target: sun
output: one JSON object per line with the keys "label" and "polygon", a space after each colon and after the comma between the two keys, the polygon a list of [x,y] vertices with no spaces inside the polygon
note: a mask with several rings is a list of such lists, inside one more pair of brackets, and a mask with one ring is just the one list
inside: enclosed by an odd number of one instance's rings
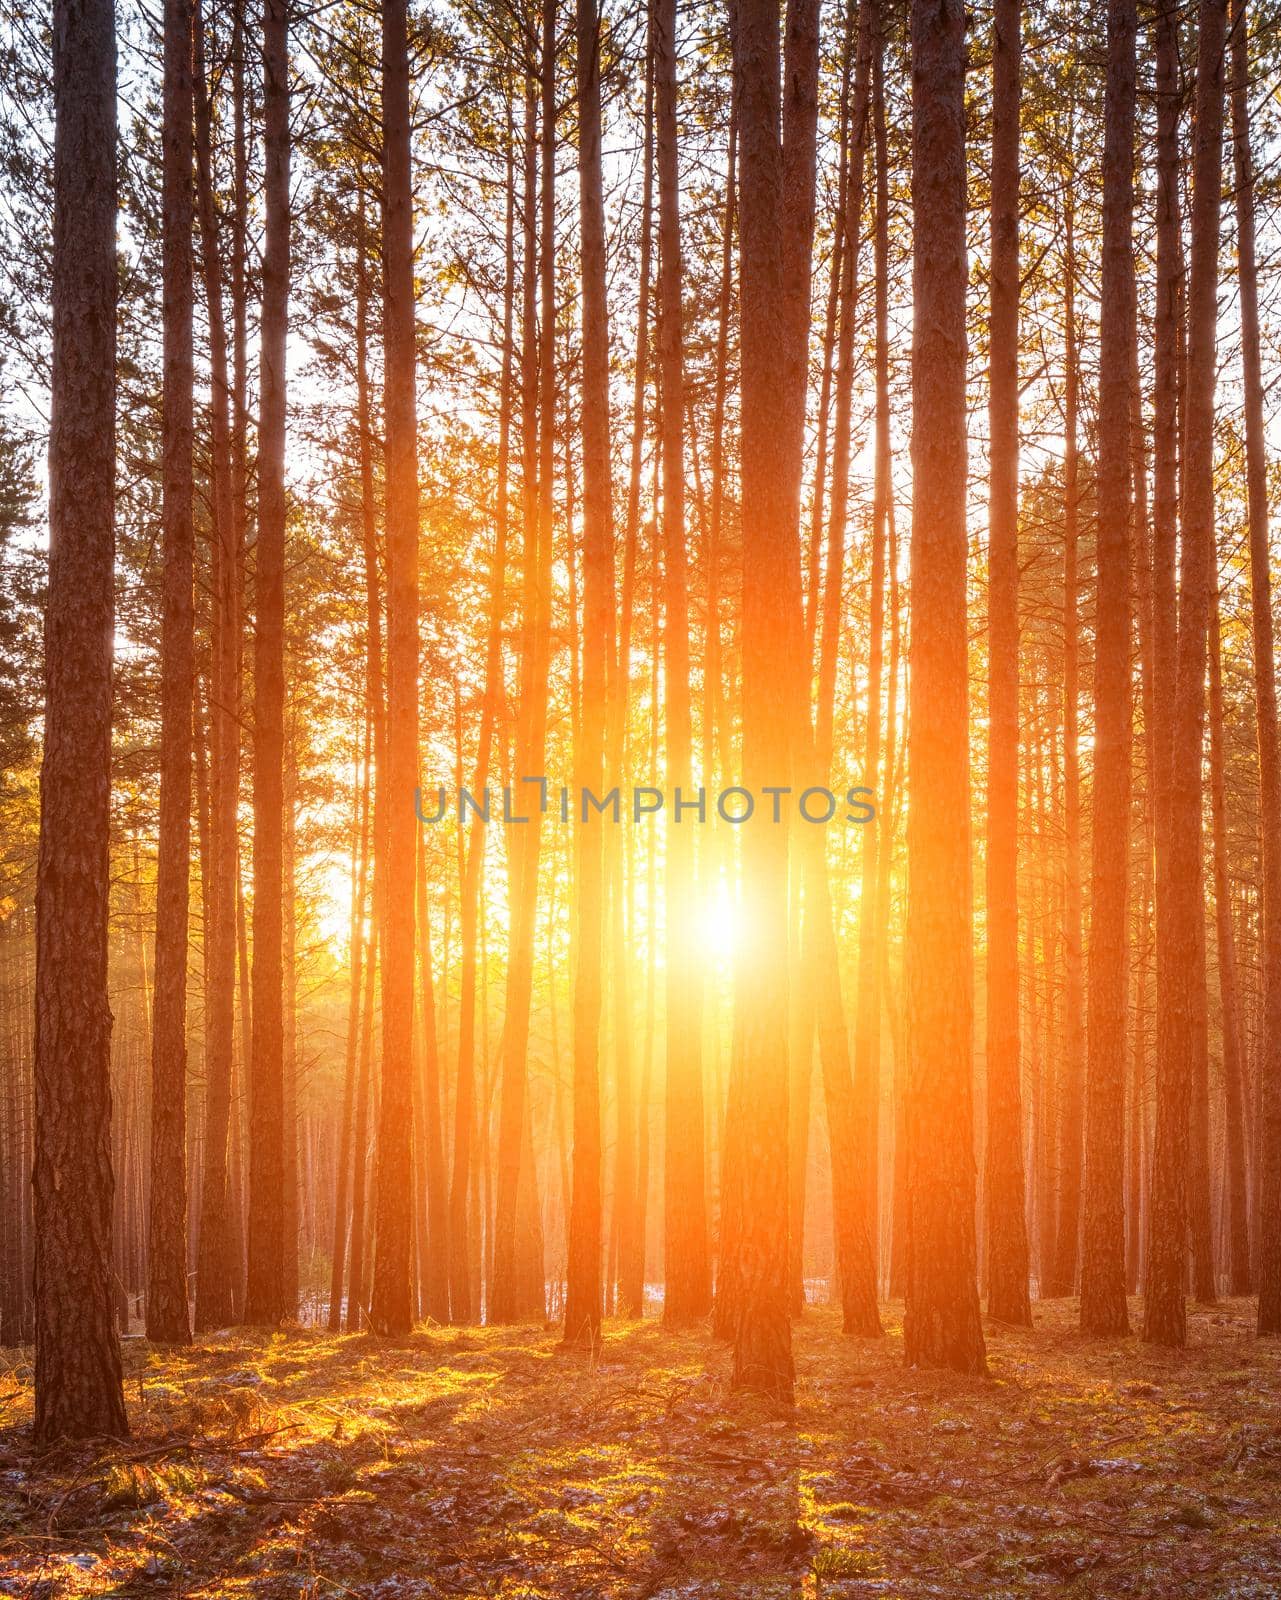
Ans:
{"label": "sun", "polygon": [[330,860],[325,865],[320,877],[320,889],[316,903],[316,918],[320,934],[333,953],[339,957],[347,952],[351,933],[352,892],[349,866],[340,860]]}
{"label": "sun", "polygon": [[722,877],[704,895],[699,913],[699,934],[706,954],[719,963],[730,964],[738,949],[741,933],[741,912]]}

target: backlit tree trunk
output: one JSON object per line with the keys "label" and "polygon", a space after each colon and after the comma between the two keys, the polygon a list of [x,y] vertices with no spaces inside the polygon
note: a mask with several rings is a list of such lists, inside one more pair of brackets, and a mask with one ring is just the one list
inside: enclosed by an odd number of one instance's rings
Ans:
{"label": "backlit tree trunk", "polygon": [[412,1155],[414,1051],[416,816],[412,800],[418,774],[418,508],[410,106],[407,10],[405,0],[384,0],[382,15],[384,397],[387,582],[387,723],[384,770],[378,775],[386,816],[382,973],[382,1082],[378,1124],[375,1249],[370,1318],[376,1333],[401,1336],[412,1328]]}
{"label": "backlit tree trunk", "polygon": [[1225,1224],[1228,1246],[1229,1288],[1232,1295],[1248,1295],[1252,1286],[1248,1184],[1246,1156],[1245,1081],[1237,955],[1229,870],[1227,804],[1225,772],[1223,679],[1221,653],[1220,596],[1216,587],[1210,621],[1209,652],[1210,761],[1215,919],[1220,1002],[1224,1098]]}
{"label": "backlit tree trunk", "polygon": [[[508,849],[515,895],[509,921],[506,1016],[502,1052],[493,1282],[487,1320],[502,1323],[543,1316],[541,1243],[537,1274],[530,1271],[536,1234],[522,1223],[522,1200],[535,1176],[522,1168],[528,1113],[528,1040],[542,817],[539,786],[524,781],[544,773],[551,618],[552,491],[551,451],[554,416],[554,238],[555,12],[548,2],[542,17],[542,196],[537,195],[539,144],[537,137],[538,83],[532,77],[526,83],[525,150],[521,427],[523,516],[522,639],[515,782],[517,813],[531,820],[514,830]],[[542,287],[544,338],[539,338],[537,305]],[[536,224],[541,210],[543,259],[539,263]]]}
{"label": "backlit tree trunk", "polygon": [[[449,1192],[448,1261],[451,1321],[470,1322],[480,1311],[471,1296],[468,1205],[473,1162],[472,1150],[477,1118],[475,1070],[478,921],[485,836],[484,823],[478,814],[471,825],[460,887],[461,964],[455,1111],[454,1163]],[[488,781],[495,730],[503,686],[502,635],[509,520],[509,472],[513,374],[513,328],[515,280],[515,191],[514,134],[509,100],[502,366],[495,516],[495,542],[491,568],[484,698],[472,790],[479,795]]]}
{"label": "backlit tree trunk", "polygon": [[592,1348],[598,1343],[602,1308],[602,1172],[600,1088],[600,1047],[604,888],[603,828],[611,824],[588,810],[583,793],[601,793],[607,728],[606,672],[613,645],[613,534],[610,498],[609,365],[600,98],[600,20],[595,0],[576,0],[582,298],[583,626],[583,678],[580,723],[575,742],[575,787],[582,809],[577,820],[577,931],[574,1000],[573,1192],[569,1226],[565,1340]]}
{"label": "backlit tree trunk", "polygon": [[965,231],[964,12],[959,0],[913,0],[911,15],[913,108],[912,175],[914,238],[912,623],[908,763],[908,895],[905,955],[908,1011],[907,1176],[911,1215],[904,1337],[908,1363],[983,1372],[985,1355],[977,1289],[972,1087],[973,1000],[966,594],[966,236]]}
{"label": "backlit tree trunk", "polygon": [[1201,896],[1202,798],[1201,777],[1208,625],[1215,543],[1214,406],[1219,230],[1221,197],[1226,0],[1202,0],[1199,10],[1191,261],[1188,301],[1188,351],[1184,425],[1180,593],[1171,754],[1173,779],[1166,819],[1173,870],[1169,873],[1165,997],[1158,1020],[1156,1125],[1153,1152],[1143,1335],[1150,1342],[1178,1346],[1186,1342],[1185,1275],[1192,1103],[1197,1073],[1197,976],[1204,992],[1204,908]]}
{"label": "backlit tree trunk", "polygon": [[1094,1336],[1127,1332],[1124,1207],[1124,1153],[1128,975],[1127,878],[1130,844],[1131,724],[1131,386],[1134,327],[1133,202],[1136,13],[1134,0],[1109,0],[1108,61],[1105,106],[1102,297],[1100,344],[1094,774],[1083,1244],[1081,1267],[1081,1327]]}
{"label": "backlit tree trunk", "polygon": [[[732,44],[739,123],[743,580],[742,649],[743,783],[757,792],[790,781],[795,698],[791,669],[800,645],[798,528],[791,451],[801,432],[782,413],[783,364],[780,358],[787,332],[782,290],[779,12],[774,0],[739,0]],[[738,1094],[733,1176],[738,1237],[733,1269],[733,1384],[791,1401],[793,1378],[788,1292],[788,835],[764,809],[742,829],[744,922],[752,931],[739,953],[735,998]]]}
{"label": "backlit tree trunk", "polygon": [[288,0],[265,0],[263,31],[263,76],[265,232],[263,267],[258,474],[257,607],[254,659],[254,908],[248,1265],[244,1318],[249,1324],[274,1325],[295,1311],[285,1300],[284,1261],[283,927],[284,856],[284,653],[286,361],[290,260],[290,102],[288,46]]}
{"label": "backlit tree trunk", "polygon": [[212,481],[210,664],[210,843],[208,867],[208,918],[205,930],[205,1097],[194,1325],[197,1331],[228,1325],[235,1312],[229,1151],[235,1020],[237,822],[240,776],[240,651],[241,604],[239,520],[234,499],[233,419],[212,154],[212,108],[204,61],[202,10],[195,15],[195,145],[202,277],[209,330],[210,380],[210,474]]}
{"label": "backlit tree trunk", "polygon": [[1075,1284],[1079,1258],[1085,1054],[1082,941],[1082,866],[1079,744],[1079,387],[1080,383],[1077,302],[1076,203],[1070,184],[1064,195],[1064,306],[1065,328],[1064,419],[1063,780],[1064,876],[1063,901],[1063,1040],[1059,1088],[1057,1157],[1058,1179],[1053,1249],[1041,1289],[1043,1296],[1071,1295]]}
{"label": "backlit tree trunk", "polygon": [[1247,96],[1249,77],[1247,12],[1245,0],[1234,10],[1232,116],[1245,402],[1246,455],[1254,677],[1259,758],[1260,824],[1263,862],[1261,963],[1263,991],[1263,1033],[1257,1068],[1261,1083],[1261,1206],[1255,1229],[1260,1242],[1258,1333],[1281,1334],[1281,743],[1278,732],[1263,382],[1261,367],[1255,224],[1255,185]]}
{"label": "backlit tree trunk", "polygon": [[[711,1278],[707,1236],[702,1036],[702,978],[696,908],[695,826],[688,819],[668,824],[666,871],[666,1061],[664,1198],[665,1324],[675,1328],[705,1318],[711,1306]],[[678,791],[689,795],[692,773],[692,745],[684,468],[683,295],[677,141],[676,0],[654,0],[654,37],[659,225],[658,369],[662,442],[662,516],[664,563],[664,642],[667,784],[672,804]]]}
{"label": "backlit tree trunk", "polygon": [[164,19],[163,199],[164,384],[162,433],[164,543],[161,712],[161,776],[152,1042],[151,1171],[148,1241],[147,1336],[154,1342],[188,1343],[186,1156],[186,1008],[194,667],[193,392],[193,287],[192,276],[193,184],[193,17],[191,0],[167,0]]}
{"label": "backlit tree trunk", "polygon": [[1018,948],[1018,751],[1019,727],[1018,518],[1019,423],[1019,135],[1021,28],[1020,0],[998,0],[994,16],[991,244],[989,587],[989,749],[987,870],[987,1133],[985,1183],[988,1311],[997,1321],[1031,1325],[1023,1169]]}

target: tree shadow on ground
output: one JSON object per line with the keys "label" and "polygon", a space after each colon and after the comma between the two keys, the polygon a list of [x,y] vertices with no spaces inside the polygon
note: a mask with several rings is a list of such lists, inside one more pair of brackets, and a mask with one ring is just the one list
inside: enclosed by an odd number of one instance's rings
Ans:
{"label": "tree shadow on ground", "polygon": [[827,1308],[811,1309],[797,1326],[797,1406],[786,1410],[728,1391],[729,1353],[704,1334],[668,1335],[655,1324],[610,1324],[597,1359],[566,1352],[545,1328],[423,1330],[400,1342],[308,1332],[221,1335],[178,1353],[126,1342],[132,1442],[31,1455],[28,1442],[29,1370],[14,1351],[0,1440],[0,1592],[40,1600],[93,1594],[394,1599],[467,1595],[519,1600],[832,1600],[849,1596],[1074,1595],[1275,1597],[1281,1558],[1275,1499],[1281,1480],[1281,1350],[1251,1338],[1244,1302],[1193,1316],[1194,1348],[1176,1357],[1134,1342],[1088,1343],[1074,1333],[1071,1302],[1038,1306],[1035,1332],[991,1331],[991,1380],[905,1370],[893,1307],[884,1341],[847,1341]]}

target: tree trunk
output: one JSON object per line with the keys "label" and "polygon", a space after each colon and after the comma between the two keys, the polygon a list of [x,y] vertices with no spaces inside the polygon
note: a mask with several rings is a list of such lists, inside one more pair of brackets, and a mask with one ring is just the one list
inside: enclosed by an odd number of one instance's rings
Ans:
{"label": "tree trunk", "polygon": [[65,1437],[127,1436],[119,1347],[112,1314],[111,1016],[107,986],[114,527],[116,298],[116,85],[112,0],[54,1],[53,22],[55,140],[52,305],[52,410],[49,449],[50,547],[45,629],[45,714],[36,910],[34,1223],[35,1227],[35,1439],[41,1446]]}
{"label": "tree trunk", "polygon": [[[664,1193],[665,1271],[664,1325],[677,1328],[704,1319],[711,1307],[711,1279],[707,1227],[702,1040],[702,976],[699,945],[694,827],[687,822],[668,822],[665,880],[666,930],[666,1061]],[[659,237],[658,365],[662,461],[662,517],[664,564],[664,643],[667,785],[672,796],[688,792],[693,774],[685,507],[682,293],[677,132],[676,0],[654,0],[654,29]]]}
{"label": "tree trunk", "polygon": [[1248,26],[1245,0],[1234,13],[1232,115],[1245,402],[1246,456],[1254,673],[1260,778],[1260,826],[1263,858],[1261,964],[1263,993],[1262,1038],[1257,1068],[1262,1110],[1260,1208],[1255,1230],[1259,1243],[1259,1334],[1281,1334],[1281,817],[1281,743],[1278,732],[1265,431],[1261,364],[1255,230],[1255,181],[1250,139],[1248,99]]}
{"label": "tree trunk", "polygon": [[[739,0],[733,40],[733,63],[739,122],[740,187],[743,783],[755,792],[790,780],[792,745],[790,728],[799,704],[793,682],[801,638],[795,484],[800,466],[792,460],[803,432],[782,402],[786,375],[782,354],[789,329],[783,298],[781,233],[784,165],[780,138],[779,11],[773,0]],[[733,1182],[738,1238],[732,1270],[733,1384],[790,1401],[794,1389],[788,1297],[788,836],[763,810],[742,827],[743,894],[753,935],[740,951],[735,992],[738,1085]]]}
{"label": "tree trunk", "polygon": [[604,819],[588,810],[584,792],[601,793],[608,725],[606,676],[613,649],[614,582],[612,522],[610,500],[609,371],[605,226],[601,147],[600,20],[596,0],[576,0],[582,305],[583,653],[582,701],[574,751],[575,787],[583,811],[576,820],[577,865],[574,1018],[573,1190],[569,1226],[565,1341],[591,1349],[599,1343],[602,1302],[602,1169],[600,1087],[600,1042],[604,904]]}
{"label": "tree trunk", "polygon": [[1127,1333],[1124,1208],[1126,1040],[1128,977],[1127,878],[1130,849],[1131,720],[1131,380],[1133,371],[1134,307],[1133,185],[1137,15],[1134,0],[1109,0],[1105,111],[1102,294],[1100,344],[1094,772],[1084,1211],[1080,1312],[1082,1331],[1099,1337]]}
{"label": "tree trunk", "polygon": [[1021,0],[998,0],[994,18],[991,242],[989,584],[989,722],[986,1005],[987,1135],[985,1162],[988,1312],[996,1320],[1023,1326],[1031,1325],[1023,1164],[1018,953],[1018,758],[1019,722],[1018,511],[1019,437],[1019,157]]}
{"label": "tree trunk", "polygon": [[412,1156],[414,1048],[416,816],[408,801],[418,778],[418,498],[410,99],[406,0],[384,0],[382,11],[384,403],[387,582],[387,724],[384,771],[378,777],[386,807],[385,870],[381,897],[384,934],[382,965],[382,1084],[378,1127],[375,1253],[370,1316],[375,1333],[402,1337],[412,1328]]}
{"label": "tree trunk", "polygon": [[1224,1086],[1225,1176],[1230,1294],[1249,1295],[1252,1285],[1245,1119],[1245,1081],[1236,944],[1232,910],[1228,853],[1220,610],[1220,598],[1216,588],[1209,634],[1210,755],[1216,940],[1221,1010],[1222,1054]]}
{"label": "tree trunk", "polygon": [[161,658],[161,771],[152,1052],[151,1159],[148,1242],[147,1337],[154,1342],[185,1344],[190,1338],[186,1254],[186,1011],[194,666],[193,381],[192,187],[193,175],[193,18],[191,0],[167,0],[164,17],[163,206],[164,391],[162,428],[164,565]]}
{"label": "tree trunk", "polygon": [[201,259],[210,343],[210,464],[212,483],[210,663],[210,832],[205,1001],[205,1098],[194,1326],[199,1331],[225,1326],[235,1317],[232,1224],[228,1166],[235,1023],[236,916],[236,838],[240,774],[240,640],[241,608],[239,525],[234,498],[234,462],[230,384],[212,164],[212,109],[204,62],[202,11],[195,13],[195,142]]}
{"label": "tree trunk", "polygon": [[356,1095],[352,1190],[353,1195],[350,1240],[350,1263],[345,1326],[349,1332],[363,1331],[368,1324],[366,1313],[366,1218],[368,1205],[369,1127],[376,973],[379,947],[378,925],[375,917],[365,941],[365,987]]}
{"label": "tree trunk", "polygon": [[[641,1145],[648,1137],[641,1124],[648,1111],[639,1094],[632,1094],[633,1071],[630,924],[625,886],[634,863],[634,834],[614,831],[610,841],[615,853],[611,886],[612,953],[611,957],[618,1106],[618,1154],[615,1171],[619,1238],[618,1305],[621,1316],[639,1319],[644,1315],[645,1234],[646,1196],[641,1175]],[[636,345],[617,671],[612,691],[610,763],[614,779],[623,783],[629,775],[628,736],[631,682],[632,627],[640,529],[640,495],[646,422],[652,244],[654,141],[654,26],[651,6],[646,50],[642,150],[643,162]]]}
{"label": "tree trunk", "polygon": [[248,1265],[244,1319],[249,1324],[276,1325],[287,1315],[284,1276],[283,914],[284,794],[284,649],[286,366],[290,261],[290,173],[288,0],[265,0],[263,27],[263,82],[265,237],[263,265],[258,476],[257,603],[254,660],[254,909]]}
{"label": "tree trunk", "polygon": [[371,721],[366,703],[364,746],[363,781],[357,764],[353,810],[353,838],[349,951],[349,987],[343,1098],[336,1176],[330,1288],[327,1327],[332,1334],[341,1331],[344,1273],[349,1234],[351,1202],[351,1178],[357,1061],[360,1033],[365,913],[368,889],[370,817]]}
{"label": "tree trunk", "polygon": [[[480,1314],[471,1297],[468,1204],[477,1113],[475,1087],[475,1024],[478,928],[485,833],[481,817],[473,818],[462,874],[459,909],[461,960],[455,1116],[454,1161],[449,1198],[448,1266],[450,1283],[450,1319],[467,1323]],[[507,563],[515,273],[515,200],[514,139],[509,100],[502,367],[495,514],[495,543],[491,566],[485,686],[472,792],[482,794],[488,781],[494,735],[502,694],[502,634]]]}
{"label": "tree trunk", "polygon": [[[542,262],[537,263],[536,214],[538,162],[536,79],[527,79],[525,112],[524,273],[522,323],[522,492],[524,501],[521,671],[516,749],[518,780],[534,780],[544,771],[551,625],[552,447],[554,428],[554,254],[555,12],[549,0],[542,14]],[[515,893],[509,920],[506,1019],[503,1036],[492,1293],[488,1321],[502,1323],[543,1317],[542,1262],[531,1262],[536,1233],[521,1225],[522,1197],[536,1175],[523,1169],[528,1092],[528,1047],[542,815],[539,786],[521,781],[517,786],[529,823],[514,829],[509,845],[510,873]],[[543,294],[543,340],[537,335],[539,277]]]}
{"label": "tree trunk", "polygon": [[[415,829],[415,883],[418,998],[417,1057],[418,1067],[413,1088],[415,1125],[415,1182],[418,1279],[422,1295],[422,1314],[441,1327],[450,1321],[447,1178],[442,1117],[440,1056],[429,914],[426,848],[423,829]],[[470,1253],[465,1251],[464,1260],[470,1269]]]}
{"label": "tree trunk", "polygon": [[908,896],[905,955],[908,1015],[907,1181],[912,1214],[904,1336],[907,1362],[981,1374],[986,1366],[977,1287],[972,1088],[973,997],[966,626],[966,288],[964,70],[964,12],[959,0],[912,0],[914,263],[912,625],[908,752]]}
{"label": "tree trunk", "polygon": [[1214,551],[1214,402],[1219,231],[1221,196],[1226,0],[1203,0],[1199,8],[1191,262],[1188,303],[1188,353],[1183,451],[1182,541],[1171,755],[1172,782],[1166,816],[1170,862],[1163,970],[1164,995],[1158,1020],[1156,1125],[1153,1152],[1143,1336],[1149,1342],[1181,1346],[1186,1340],[1185,1271],[1189,1205],[1189,1165],[1193,1156],[1190,1120],[1197,1069],[1197,973],[1204,979],[1204,908],[1201,896],[1202,798],[1201,781],[1208,624]]}
{"label": "tree trunk", "polygon": [[1074,199],[1070,185],[1064,194],[1065,260],[1064,264],[1065,358],[1063,767],[1064,880],[1063,909],[1063,1043],[1059,1088],[1057,1212],[1051,1270],[1041,1290],[1046,1297],[1072,1294],[1078,1269],[1084,1108],[1084,1023],[1082,942],[1082,868],[1079,746],[1079,450],[1078,446],[1079,364],[1076,299],[1077,277]]}

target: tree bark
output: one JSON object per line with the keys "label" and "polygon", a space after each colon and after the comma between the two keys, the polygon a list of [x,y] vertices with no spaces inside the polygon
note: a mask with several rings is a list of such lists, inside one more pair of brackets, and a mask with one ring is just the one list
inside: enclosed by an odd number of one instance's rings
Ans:
{"label": "tree bark", "polygon": [[284,1263],[283,908],[284,878],[284,654],[286,371],[290,259],[290,173],[288,0],[265,0],[263,27],[263,76],[265,239],[263,265],[258,472],[257,607],[254,658],[254,790],[252,1028],[248,1264],[244,1318],[248,1324],[275,1326],[294,1311],[285,1301]]}
{"label": "tree bark", "polygon": [[1204,1002],[1204,908],[1201,896],[1202,800],[1201,777],[1208,625],[1214,551],[1214,403],[1219,232],[1221,198],[1226,0],[1203,0],[1199,8],[1191,262],[1188,303],[1188,352],[1184,429],[1180,592],[1171,753],[1172,782],[1166,815],[1172,868],[1168,875],[1164,999],[1158,1020],[1156,1122],[1153,1152],[1143,1336],[1148,1342],[1181,1346],[1186,1340],[1185,1274],[1189,1205],[1188,1167],[1193,1155],[1190,1123],[1197,1068],[1197,973]]}
{"label": "tree bark", "polygon": [[408,26],[406,0],[383,0],[382,15],[384,402],[387,582],[387,725],[384,768],[379,784],[386,804],[385,871],[382,889],[382,1078],[377,1150],[375,1253],[370,1316],[375,1333],[402,1337],[412,1329],[412,1158],[414,1043],[416,814],[410,802],[418,774],[418,500],[415,323]]}
{"label": "tree bark", "polygon": [[1018,759],[1019,725],[1018,505],[1019,444],[1019,161],[1021,0],[998,0],[994,15],[991,236],[989,583],[989,716],[986,1005],[987,1135],[985,1162],[988,1312],[996,1320],[1022,1326],[1031,1324],[1022,1139],[1018,941]]}
{"label": "tree bark", "polygon": [[1246,457],[1254,675],[1259,763],[1260,825],[1263,858],[1261,964],[1263,992],[1262,1037],[1257,1066],[1262,1105],[1260,1211],[1256,1221],[1259,1275],[1258,1333],[1281,1334],[1281,819],[1281,742],[1278,731],[1266,450],[1261,362],[1255,229],[1255,181],[1250,139],[1248,97],[1248,16],[1245,0],[1241,0],[1234,14],[1232,116],[1245,403]]}
{"label": "tree bark", "polygon": [[164,19],[162,282],[163,334],[162,508],[164,549],[161,661],[161,773],[152,1036],[151,1159],[148,1234],[147,1337],[154,1342],[186,1344],[190,1337],[187,1285],[186,1074],[186,1010],[194,664],[193,393],[193,16],[191,0],[166,0]]}
{"label": "tree bark", "polygon": [[1232,908],[1228,852],[1224,738],[1225,733],[1221,652],[1220,597],[1216,588],[1209,634],[1210,759],[1216,942],[1220,1000],[1224,1091],[1225,1229],[1228,1241],[1229,1290],[1232,1295],[1249,1295],[1252,1283],[1245,1116],[1245,1077],[1237,954]]}
{"label": "tree bark", "polygon": [[341,1331],[344,1275],[350,1227],[353,1136],[357,1062],[360,1034],[365,915],[369,868],[371,736],[371,717],[366,703],[363,772],[362,781],[359,763],[354,784],[350,930],[348,966],[349,984],[343,1098],[337,1161],[331,1257],[331,1272],[327,1328],[332,1334]]}
{"label": "tree bark", "polygon": [[[448,1266],[450,1283],[450,1319],[455,1322],[470,1322],[480,1311],[471,1299],[468,1202],[477,1114],[475,1084],[475,1025],[478,927],[485,832],[480,816],[473,818],[463,869],[459,905],[461,960],[455,1112],[454,1162],[449,1198]],[[495,543],[491,566],[485,685],[472,792],[482,793],[487,783],[502,694],[502,635],[509,521],[509,477],[513,360],[513,330],[515,279],[515,194],[514,139],[509,100],[502,367],[495,514]]]}
{"label": "tree bark", "polygon": [[582,807],[577,826],[577,931],[574,989],[573,1189],[569,1226],[565,1342],[593,1349],[599,1343],[602,1306],[602,1173],[600,1079],[604,882],[603,817],[589,813],[584,791],[601,794],[608,725],[607,672],[614,636],[613,532],[610,499],[609,366],[605,228],[601,147],[600,20],[596,0],[576,0],[582,303],[583,632],[582,704],[574,754],[575,786]]}
{"label": "tree bark", "polygon": [[913,112],[912,175],[914,250],[912,627],[908,751],[908,895],[905,955],[908,1012],[907,1173],[911,1220],[904,1334],[907,1362],[981,1374],[986,1365],[978,1298],[972,1091],[973,998],[966,596],[966,179],[964,101],[964,12],[959,0],[913,0],[911,15]]}
{"label": "tree bark", "polygon": [[1080,1314],[1082,1331],[1099,1337],[1128,1332],[1125,1262],[1125,1103],[1128,975],[1127,880],[1130,849],[1131,723],[1131,382],[1133,370],[1134,306],[1133,186],[1137,16],[1134,0],[1109,0],[1108,60],[1105,102],[1102,298],[1100,342],[1094,772],[1085,1149],[1085,1185]]}
{"label": "tree bark", "polygon": [[[738,105],[740,187],[741,411],[743,583],[742,635],[743,781],[753,792],[790,781],[792,747],[790,724],[798,708],[789,667],[797,661],[801,639],[795,451],[802,433],[782,403],[785,375],[781,353],[790,330],[783,303],[781,232],[784,166],[780,137],[779,11],[773,0],[739,0],[733,34],[734,82]],[[763,812],[742,827],[743,890],[752,937],[740,950],[735,993],[738,1085],[732,1201],[737,1217],[731,1307],[734,1339],[733,1384],[790,1401],[794,1390],[788,1294],[788,831]]]}
{"label": "tree bark", "polygon": [[53,168],[52,407],[49,448],[50,546],[45,626],[45,717],[36,898],[34,1222],[35,1228],[35,1440],[43,1446],[64,1438],[128,1435],[112,1301],[111,1018],[107,983],[113,608],[116,306],[116,62],[112,0],[55,0],[53,12],[54,136]]}
{"label": "tree bark", "polygon": [[[647,1103],[639,1092],[633,1095],[633,1019],[630,982],[631,957],[628,910],[624,887],[628,871],[634,867],[633,835],[615,832],[610,840],[615,854],[611,898],[613,995],[618,1108],[618,1154],[615,1171],[618,1223],[618,1308],[623,1317],[643,1318],[646,1239],[647,1164],[642,1178],[642,1142],[647,1152]],[[623,783],[629,774],[628,738],[631,680],[632,626],[640,528],[640,495],[646,425],[646,406],[649,359],[654,147],[654,26],[651,6],[646,50],[642,147],[642,181],[636,345],[617,671],[612,693],[610,760],[616,780]],[[713,607],[709,577],[709,609]]]}
{"label": "tree bark", "polygon": [[[554,254],[555,12],[548,0],[542,17],[542,195],[538,196],[537,79],[527,79],[525,112],[524,259],[521,396],[523,529],[521,678],[516,736],[517,790],[528,806],[529,823],[514,829],[508,848],[515,896],[509,921],[506,1018],[502,1052],[493,1279],[488,1321],[506,1323],[544,1316],[541,1251],[536,1274],[531,1269],[535,1234],[521,1223],[522,1196],[536,1176],[523,1170],[528,1091],[528,1045],[542,815],[538,785],[521,781],[540,777],[545,763],[551,619],[552,437],[554,430]],[[538,339],[538,300],[542,288],[544,338]],[[541,208],[542,260],[538,260],[537,222]]]}
{"label": "tree bark", "polygon": [[195,145],[202,274],[209,332],[210,381],[210,471],[212,482],[210,665],[210,803],[205,991],[205,1098],[194,1326],[198,1332],[227,1325],[235,1315],[232,1222],[228,1167],[235,1024],[237,818],[240,780],[240,649],[241,606],[239,523],[235,506],[232,408],[212,156],[212,108],[204,61],[203,14],[198,5],[195,14]]}
{"label": "tree bark", "polygon": [[1064,265],[1065,353],[1063,759],[1064,886],[1063,899],[1063,951],[1064,969],[1062,1057],[1059,1082],[1057,1205],[1051,1270],[1042,1286],[1043,1296],[1070,1296],[1075,1286],[1079,1261],[1080,1211],[1083,1143],[1085,1050],[1082,943],[1082,870],[1079,736],[1079,350],[1076,301],[1077,279],[1075,200],[1070,181],[1064,195],[1065,260]]}
{"label": "tree bark", "polygon": [[[666,933],[666,1065],[664,1199],[665,1272],[664,1325],[677,1328],[704,1319],[711,1307],[711,1276],[707,1229],[702,1034],[702,975],[699,949],[694,827],[687,822],[668,821],[665,879]],[[677,133],[676,0],[653,0],[658,192],[658,365],[662,462],[662,518],[664,574],[664,646],[667,783],[670,794],[689,793],[692,774],[692,736],[686,541],[682,281]]]}

